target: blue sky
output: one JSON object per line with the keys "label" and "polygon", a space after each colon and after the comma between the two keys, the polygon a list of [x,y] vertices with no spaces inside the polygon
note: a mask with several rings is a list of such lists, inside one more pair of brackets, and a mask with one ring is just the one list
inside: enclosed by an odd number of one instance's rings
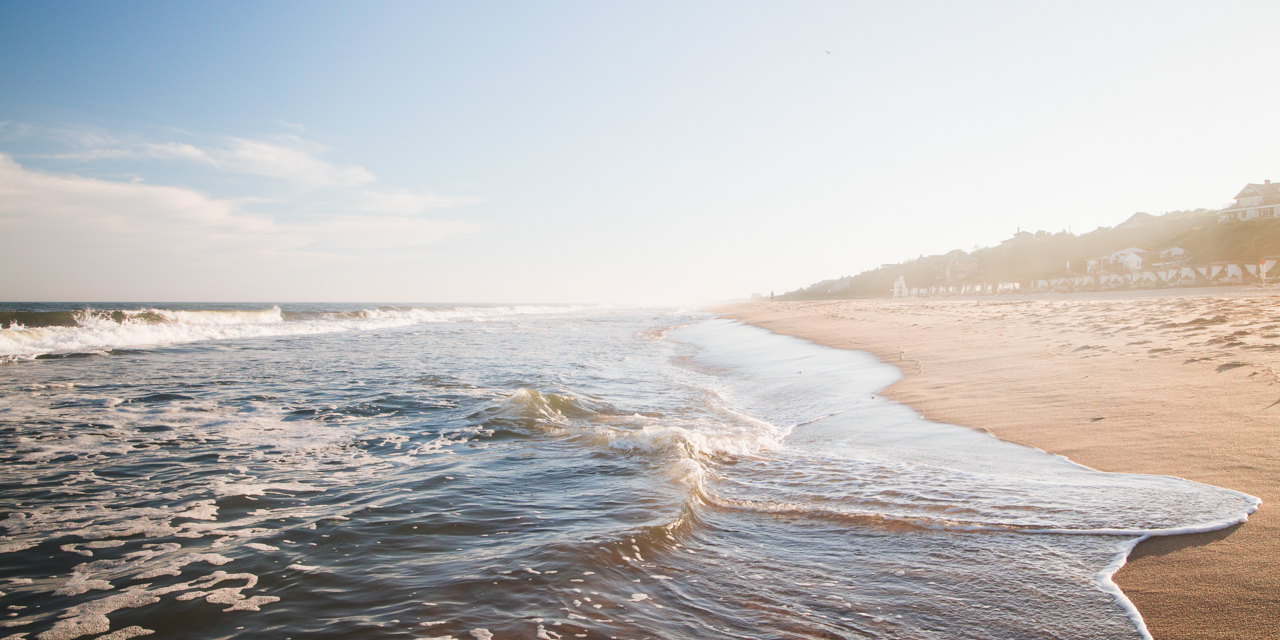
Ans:
{"label": "blue sky", "polygon": [[438,3],[69,3],[0,1],[0,272],[0,300],[236,300],[693,303],[785,290],[924,254],[996,243],[1019,228],[1080,231],[1116,224],[1134,212],[1222,206],[1245,183],[1280,177],[1275,111],[1280,89],[1270,77],[1280,52],[1265,34],[1280,18],[1276,3],[858,3],[852,2]]}

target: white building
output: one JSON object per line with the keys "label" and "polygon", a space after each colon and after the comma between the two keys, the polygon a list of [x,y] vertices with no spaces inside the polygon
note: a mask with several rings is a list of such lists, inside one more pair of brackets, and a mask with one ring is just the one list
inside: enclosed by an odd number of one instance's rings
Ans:
{"label": "white building", "polygon": [[1187,261],[1188,257],[1187,251],[1179,247],[1173,247],[1156,252],[1154,259],[1159,263],[1168,266],[1179,266]]}
{"label": "white building", "polygon": [[1280,183],[1273,185],[1269,179],[1262,184],[1247,184],[1235,198],[1235,204],[1231,207],[1221,211],[1218,218],[1218,223],[1277,217],[1277,210],[1280,206]]}
{"label": "white building", "polygon": [[1107,255],[1086,260],[1086,273],[1092,274],[1115,269],[1121,269],[1130,271],[1142,269],[1144,265],[1148,260],[1150,255],[1148,252],[1136,247],[1131,247]]}

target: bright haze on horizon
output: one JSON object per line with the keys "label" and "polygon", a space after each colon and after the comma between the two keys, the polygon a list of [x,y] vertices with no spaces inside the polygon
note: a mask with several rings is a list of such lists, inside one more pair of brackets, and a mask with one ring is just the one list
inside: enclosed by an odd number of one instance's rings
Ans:
{"label": "bright haze on horizon", "polygon": [[601,302],[689,304],[787,290],[917,256],[996,243],[1021,229],[1084,231],[1117,224],[1134,213],[1221,207],[1246,183],[1280,178],[1280,130],[1275,125],[1280,86],[1271,79],[1280,51],[1269,34],[1280,21],[1280,3],[1057,3],[649,2],[615,3],[9,2],[0,12],[0,300]]}

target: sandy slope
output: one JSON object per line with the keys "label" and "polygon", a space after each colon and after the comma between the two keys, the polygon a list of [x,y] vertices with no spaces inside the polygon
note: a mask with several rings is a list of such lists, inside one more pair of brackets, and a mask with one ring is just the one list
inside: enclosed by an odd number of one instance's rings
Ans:
{"label": "sandy slope", "polygon": [[1152,539],[1140,545],[1115,579],[1143,614],[1155,639],[1280,638],[1280,431],[1280,294],[1261,291],[1253,293],[1149,296],[1129,298],[791,302],[750,304],[720,310],[752,324],[837,347],[867,350],[900,367],[906,375],[886,395],[917,408],[930,419],[989,430],[997,436],[1047,450],[1100,470],[1172,475],[1242,491],[1260,497],[1264,504],[1248,523],[1215,533]]}

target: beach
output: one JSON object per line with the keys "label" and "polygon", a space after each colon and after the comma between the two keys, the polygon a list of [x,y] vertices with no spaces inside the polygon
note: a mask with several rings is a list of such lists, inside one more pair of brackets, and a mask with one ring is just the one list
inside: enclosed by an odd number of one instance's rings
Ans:
{"label": "beach", "polygon": [[1280,621],[1280,519],[1272,506],[1280,497],[1280,302],[1280,294],[1259,289],[1224,292],[1162,292],[1069,297],[1060,296],[947,299],[758,302],[721,307],[726,317],[828,346],[867,351],[902,370],[903,378],[882,393],[917,410],[927,419],[985,430],[999,438],[1035,447],[1102,471],[1176,476],[1261,497],[1263,506],[1244,524],[1206,533],[1149,538],[1137,546],[1114,579],[1141,613],[1154,639],[1271,638]]}

